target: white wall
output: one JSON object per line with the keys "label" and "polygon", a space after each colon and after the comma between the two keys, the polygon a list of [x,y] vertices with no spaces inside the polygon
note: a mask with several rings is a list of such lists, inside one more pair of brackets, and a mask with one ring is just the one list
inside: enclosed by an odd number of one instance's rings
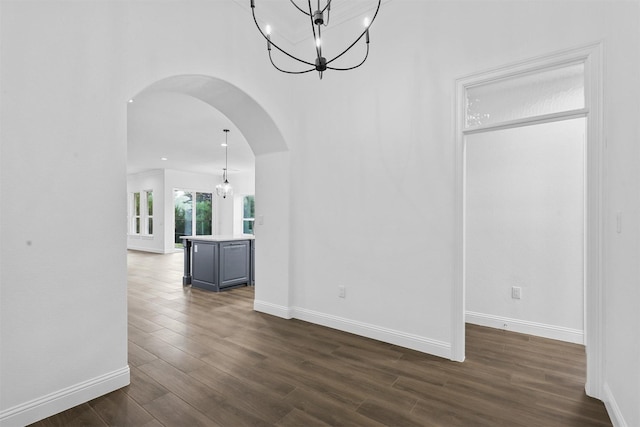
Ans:
{"label": "white wall", "polygon": [[253,55],[221,62],[235,52],[250,52],[259,49],[248,36],[251,26],[222,25],[230,14],[234,23],[244,10],[232,2],[187,3],[32,1],[2,1],[1,7],[1,161],[0,332],[1,336],[0,375],[0,425],[24,425],[123,386],[129,382],[127,360],[126,263],[126,101],[147,85],[162,78],[186,72],[212,74],[247,87],[276,116],[284,93],[277,84],[264,85],[258,78],[263,69],[253,66]]}
{"label": "white wall", "polygon": [[125,109],[119,103],[125,97],[115,64],[121,63],[123,21],[119,18],[119,6],[110,2],[83,4],[75,2],[20,2],[2,1],[0,31],[2,42],[0,65],[2,95],[0,99],[1,132],[0,253],[0,424],[8,426],[25,425],[128,384],[126,276],[126,144]]}
{"label": "white wall", "polygon": [[[256,308],[286,317],[293,315],[446,356],[449,352],[453,263],[453,127],[454,79],[467,74],[603,39],[605,47],[605,130],[607,139],[605,195],[605,304],[607,400],[628,425],[640,425],[640,387],[639,354],[639,221],[638,136],[639,14],[637,2],[435,2],[394,0],[386,3],[371,30],[371,55],[364,68],[348,73],[327,73],[321,82],[314,75],[284,76],[269,67],[263,40],[256,33],[248,9],[233,2],[2,2],[2,301],[2,361],[0,409],[3,414],[30,401],[126,366],[125,237],[126,100],[151,83],[176,74],[212,75],[238,86],[269,113],[286,141],[290,152],[262,153],[256,157],[256,204],[265,224],[256,226],[256,238],[273,246],[256,260],[262,285],[256,287]],[[90,189],[104,220],[98,230],[93,219],[64,216],[70,188],[74,194]],[[21,209],[38,192],[49,212]],[[347,25],[326,34],[326,50],[347,29]],[[623,211],[623,233],[615,233],[615,211]],[[337,285],[347,286],[347,299],[338,299]],[[81,350],[70,355],[67,349],[83,342]],[[89,249],[68,257],[79,245]],[[5,286],[29,282],[29,287]]]}
{"label": "white wall", "polygon": [[[470,135],[466,139],[466,305],[468,322],[583,343],[584,297],[583,271],[584,237],[584,119],[564,121]],[[521,299],[511,299],[511,286],[522,288]]]}
{"label": "white wall", "polygon": [[[629,2],[620,7],[621,14],[614,14],[615,8],[603,12],[603,18],[607,23],[605,75],[605,134],[606,142],[604,171],[605,175],[604,202],[605,223],[603,228],[604,248],[604,292],[603,299],[605,315],[604,329],[605,345],[603,349],[605,364],[605,401],[616,426],[640,426],[640,350],[640,268],[640,194],[640,121],[640,89],[637,78],[640,73],[640,5],[636,2]],[[621,230],[617,231],[617,213],[621,213]]]}
{"label": "white wall", "polygon": [[[127,208],[128,212],[127,237],[127,248],[129,249],[160,253],[165,253],[164,249],[165,243],[165,230],[164,223],[165,213],[164,170],[157,169],[136,174],[131,174],[127,175]],[[137,192],[141,193],[150,190],[153,192],[154,209],[153,216],[153,236],[141,234],[137,235],[131,233],[131,224],[132,208],[131,197],[132,193]],[[167,202],[173,203],[173,198]]]}
{"label": "white wall", "polygon": [[256,181],[256,209],[255,214],[257,219],[254,230],[255,236],[255,269],[256,283],[254,309],[286,318],[292,317],[292,289],[290,282],[291,237],[293,233],[290,212],[292,207],[289,201],[291,181],[290,168],[290,157],[288,152],[282,152],[256,156],[256,177],[262,177]]}
{"label": "white wall", "polygon": [[[604,127],[609,146],[606,153],[605,196],[605,267],[606,381],[628,425],[640,425],[638,381],[628,381],[640,375],[638,296],[638,193],[638,79],[638,64],[640,15],[637,2],[428,2],[396,0],[386,3],[371,30],[371,54],[365,66],[351,73],[326,73],[322,83],[311,78],[292,80],[307,100],[291,148],[292,182],[292,303],[304,318],[391,341],[408,337],[408,345],[445,356],[449,353],[454,229],[453,170],[454,79],[471,74],[566,49],[602,41],[604,45],[605,95]],[[615,234],[615,210],[624,211],[624,233]],[[323,45],[327,48],[343,31],[328,33]],[[346,285],[346,299],[338,298],[338,285]]]}

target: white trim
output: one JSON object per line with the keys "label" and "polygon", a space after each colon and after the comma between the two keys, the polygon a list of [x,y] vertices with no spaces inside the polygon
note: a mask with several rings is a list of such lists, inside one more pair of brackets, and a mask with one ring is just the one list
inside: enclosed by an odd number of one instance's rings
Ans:
{"label": "white trim", "polygon": [[587,379],[585,387],[586,394],[592,397],[601,399],[603,391],[604,340],[603,291],[602,261],[603,257],[603,199],[602,195],[603,179],[604,140],[603,131],[603,57],[602,43],[591,46],[585,62],[585,73],[586,105],[590,111],[587,122],[586,162],[585,221],[585,337],[587,364]]}
{"label": "white trim", "polygon": [[130,372],[129,365],[125,367],[57,391],[44,396],[16,406],[0,412],[0,426],[8,426],[27,425],[61,412],[126,386],[130,383]]}
{"label": "white trim", "polygon": [[602,42],[593,44],[540,57],[464,77],[456,80],[456,103],[454,107],[455,145],[454,169],[455,173],[454,188],[455,205],[454,220],[454,279],[452,293],[452,360],[464,361],[465,341],[464,315],[465,311],[465,235],[464,212],[465,191],[464,186],[465,162],[464,125],[465,91],[467,87],[550,68],[581,62],[585,63],[585,110],[588,114],[588,126],[586,148],[586,182],[585,189],[586,209],[585,232],[585,336],[587,363],[587,382],[584,389],[589,396],[600,398],[602,394],[603,368],[603,339],[604,321],[602,303],[602,192],[603,130],[602,105],[603,99]]}
{"label": "white trim", "polygon": [[416,335],[357,321],[302,308],[293,307],[294,318],[301,320],[366,337],[388,343],[411,349],[449,359],[451,358],[451,346],[447,343]]}
{"label": "white trim", "polygon": [[448,343],[408,333],[324,313],[298,307],[287,307],[256,300],[254,304],[254,310],[286,319],[296,319],[331,328],[388,343],[448,359],[451,359],[451,348]]}
{"label": "white trim", "polygon": [[466,308],[465,275],[465,226],[464,216],[465,208],[465,188],[464,184],[466,165],[465,145],[464,140],[466,95],[465,79],[456,79],[454,114],[454,134],[455,138],[454,153],[454,181],[453,252],[453,275],[451,321],[451,360],[461,362],[465,359],[466,338],[465,333],[465,312]]}
{"label": "white trim", "polygon": [[603,388],[603,400],[607,411],[612,423],[613,427],[626,427],[628,426],[618,405],[614,396],[607,383],[604,383]]}
{"label": "white trim", "polygon": [[511,318],[469,311],[466,311],[466,322],[472,324],[510,331],[568,342],[579,344],[584,344],[584,331],[576,329]]}
{"label": "white trim", "polygon": [[[173,253],[175,252],[166,252],[162,249],[151,248],[140,246],[140,247],[133,245],[129,244],[128,246],[127,244],[127,250],[132,250],[136,251],[145,252],[155,253],[160,254]],[[179,250],[180,253],[183,250]]]}
{"label": "white trim", "polygon": [[548,123],[575,118],[587,117],[589,112],[586,108],[559,112],[530,117],[526,117],[517,119],[473,127],[464,129],[463,132],[466,135],[491,131],[502,130],[526,126]]}
{"label": "white trim", "polygon": [[254,310],[260,312],[275,316],[286,319],[292,319],[292,310],[288,307],[262,301],[254,300]]}

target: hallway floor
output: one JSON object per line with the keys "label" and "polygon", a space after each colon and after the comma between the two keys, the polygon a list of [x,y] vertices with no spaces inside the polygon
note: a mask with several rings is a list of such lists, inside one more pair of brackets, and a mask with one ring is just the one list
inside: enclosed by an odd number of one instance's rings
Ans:
{"label": "hallway floor", "polygon": [[327,426],[347,425],[362,426],[611,426],[603,403],[584,394],[585,368],[584,348],[578,345],[467,324],[467,360],[462,364],[380,342],[296,320],[286,320],[253,311],[253,288],[246,287],[218,293],[182,287],[182,254],[159,255],[132,251],[129,255],[129,361],[132,382],[129,386],[34,424],[38,426]]}

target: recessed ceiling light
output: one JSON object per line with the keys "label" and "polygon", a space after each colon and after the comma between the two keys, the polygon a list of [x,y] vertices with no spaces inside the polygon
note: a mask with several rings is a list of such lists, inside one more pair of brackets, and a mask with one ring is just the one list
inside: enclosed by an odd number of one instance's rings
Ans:
{"label": "recessed ceiling light", "polygon": [[226,143],[221,143],[222,148],[223,147],[227,147],[229,145]]}
{"label": "recessed ceiling light", "polygon": [[134,102],[133,98],[131,99],[130,100],[129,98],[128,103],[133,103]]}
{"label": "recessed ceiling light", "polygon": [[161,160],[164,161],[168,160],[169,159],[165,157],[161,157]]}

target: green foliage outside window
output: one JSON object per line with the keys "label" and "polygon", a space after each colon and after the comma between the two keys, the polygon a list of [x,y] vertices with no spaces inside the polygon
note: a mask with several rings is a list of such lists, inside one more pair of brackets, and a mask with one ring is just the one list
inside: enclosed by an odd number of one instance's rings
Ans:
{"label": "green foliage outside window", "polygon": [[151,216],[153,215],[153,193],[152,191],[148,191],[146,192],[147,196],[147,199],[148,215]]}
{"label": "green foliage outside window", "polygon": [[213,212],[212,193],[187,192],[182,190],[174,190],[174,222],[175,226],[174,230],[174,240],[176,247],[182,247],[182,241],[181,236],[202,235],[209,235],[213,234]]}
{"label": "green foliage outside window", "polygon": [[243,234],[254,234],[255,202],[254,196],[250,195],[243,198]]}
{"label": "green foliage outside window", "polygon": [[196,235],[212,235],[212,193],[196,193]]}

